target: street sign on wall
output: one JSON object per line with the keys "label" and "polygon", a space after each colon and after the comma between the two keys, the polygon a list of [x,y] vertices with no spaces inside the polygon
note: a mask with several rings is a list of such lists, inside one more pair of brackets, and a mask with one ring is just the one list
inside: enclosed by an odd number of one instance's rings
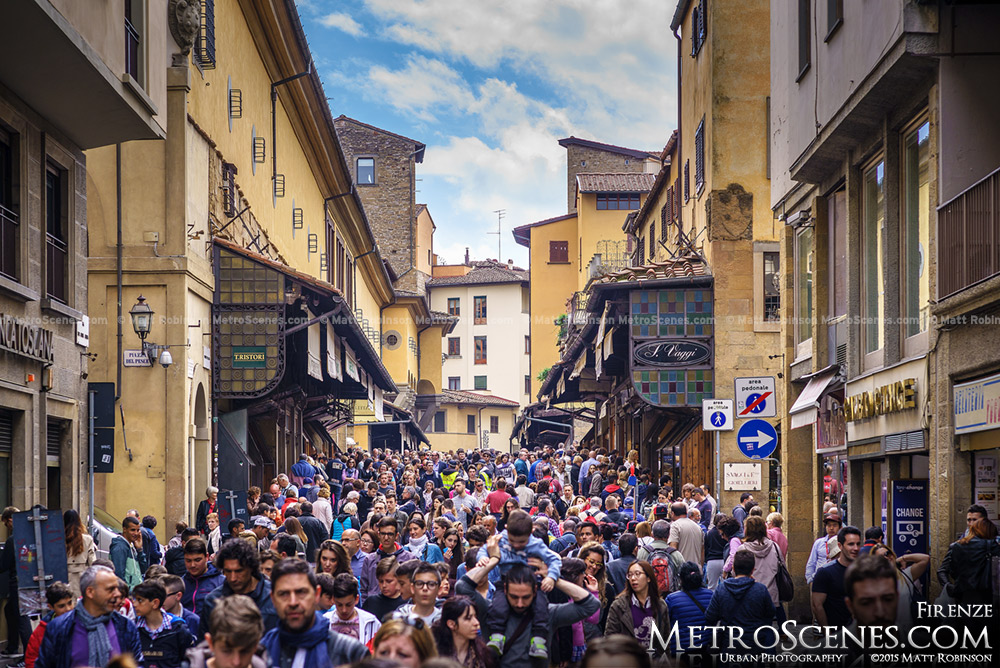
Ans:
{"label": "street sign on wall", "polygon": [[733,400],[729,399],[707,399],[703,401],[702,411],[703,425],[703,431],[729,431],[734,429],[733,412]]}
{"label": "street sign on wall", "polygon": [[736,378],[734,383],[735,387],[736,417],[740,419],[768,417],[776,417],[775,377],[748,377],[746,378]]}
{"label": "street sign on wall", "polygon": [[757,491],[762,489],[762,466],[759,462],[747,463],[734,463],[726,462],[724,468],[723,487],[725,491]]}
{"label": "street sign on wall", "polygon": [[737,433],[738,448],[746,457],[753,459],[760,459],[768,457],[773,453],[777,445],[777,431],[768,421],[757,419],[744,422],[740,427]]}

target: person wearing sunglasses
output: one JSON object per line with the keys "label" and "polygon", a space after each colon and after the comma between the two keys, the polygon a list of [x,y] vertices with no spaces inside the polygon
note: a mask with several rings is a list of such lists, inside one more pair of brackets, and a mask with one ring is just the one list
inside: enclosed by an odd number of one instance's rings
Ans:
{"label": "person wearing sunglasses", "polygon": [[441,615],[441,609],[436,607],[437,596],[441,582],[441,575],[433,564],[422,562],[412,574],[411,583],[413,593],[412,602],[399,608],[399,612],[415,615],[424,621],[428,627],[437,622]]}

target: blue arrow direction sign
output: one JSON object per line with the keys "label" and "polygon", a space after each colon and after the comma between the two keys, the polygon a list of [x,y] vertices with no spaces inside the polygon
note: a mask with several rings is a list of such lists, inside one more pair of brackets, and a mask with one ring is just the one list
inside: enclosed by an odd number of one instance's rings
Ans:
{"label": "blue arrow direction sign", "polygon": [[738,447],[745,456],[752,459],[760,459],[768,457],[773,453],[777,445],[777,433],[774,427],[767,421],[759,419],[753,419],[742,424],[737,433]]}

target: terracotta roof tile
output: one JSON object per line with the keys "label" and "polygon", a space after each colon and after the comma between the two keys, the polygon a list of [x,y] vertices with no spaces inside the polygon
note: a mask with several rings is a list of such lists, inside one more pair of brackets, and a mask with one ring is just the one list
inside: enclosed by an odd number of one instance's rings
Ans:
{"label": "terracotta roof tile", "polygon": [[652,187],[656,177],[654,174],[642,173],[582,173],[577,175],[577,183],[579,191],[583,193],[612,192],[648,192]]}
{"label": "terracotta roof tile", "polygon": [[503,407],[518,407],[519,403],[514,401],[495,396],[482,394],[470,391],[445,389],[441,391],[444,396],[444,404],[450,403],[455,404],[468,404]]}
{"label": "terracotta roof tile", "polygon": [[692,255],[673,258],[665,261],[630,267],[624,270],[604,275],[594,281],[594,285],[604,285],[618,283],[641,282],[647,280],[655,280],[673,278],[685,278],[707,276],[711,275],[709,268],[701,257]]}
{"label": "terracotta roof tile", "polygon": [[430,288],[448,286],[517,283],[528,281],[528,272],[517,268],[511,270],[504,264],[491,261],[474,262],[471,271],[464,275],[432,278],[426,282],[426,286]]}

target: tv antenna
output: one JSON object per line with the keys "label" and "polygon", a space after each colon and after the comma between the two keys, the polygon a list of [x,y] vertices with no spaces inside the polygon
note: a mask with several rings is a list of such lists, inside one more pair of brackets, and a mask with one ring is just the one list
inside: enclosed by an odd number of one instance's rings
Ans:
{"label": "tv antenna", "polygon": [[486,234],[496,234],[498,237],[498,251],[497,262],[502,262],[501,242],[502,242],[501,222],[505,215],[506,209],[501,209],[493,211],[498,217],[498,226],[496,232],[489,232]]}

